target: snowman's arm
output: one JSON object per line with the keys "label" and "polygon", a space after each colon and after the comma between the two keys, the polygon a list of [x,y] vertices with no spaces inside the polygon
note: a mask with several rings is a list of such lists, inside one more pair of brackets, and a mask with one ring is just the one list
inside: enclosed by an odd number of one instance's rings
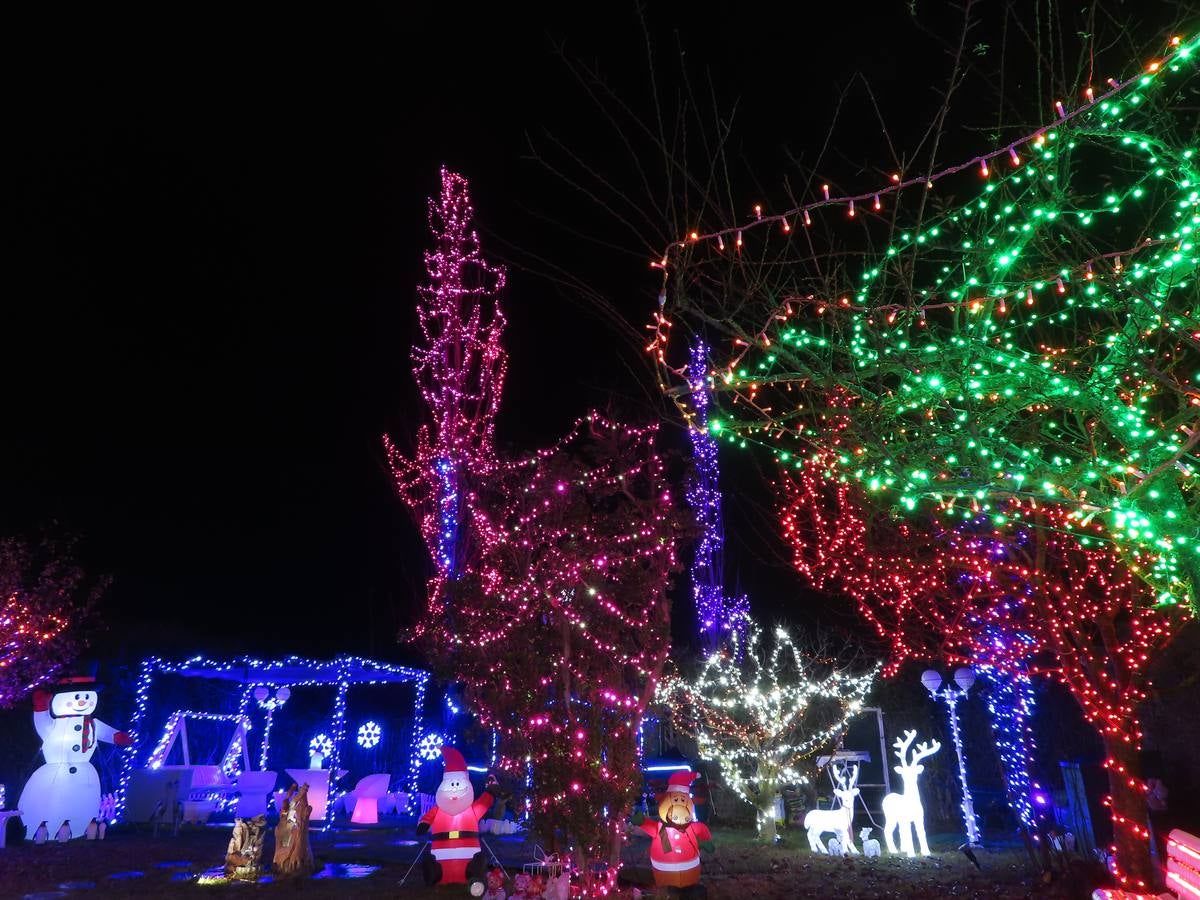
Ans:
{"label": "snowman's arm", "polygon": [[35,710],[33,714],[33,719],[35,728],[40,739],[44,741],[48,739],[52,729],[53,718],[48,710]]}
{"label": "snowman's arm", "polygon": [[93,719],[97,741],[101,741],[115,744],[119,746],[127,746],[132,743],[132,739],[126,732],[118,731],[111,726],[98,719]]}

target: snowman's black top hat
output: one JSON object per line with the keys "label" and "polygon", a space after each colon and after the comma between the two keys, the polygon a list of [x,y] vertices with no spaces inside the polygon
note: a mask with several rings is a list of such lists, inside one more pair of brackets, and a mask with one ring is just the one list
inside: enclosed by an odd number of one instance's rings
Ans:
{"label": "snowman's black top hat", "polygon": [[74,690],[86,690],[94,692],[98,692],[102,687],[93,675],[81,675],[77,676],[66,676],[58,679],[56,683],[50,685],[49,690],[53,693],[62,693]]}

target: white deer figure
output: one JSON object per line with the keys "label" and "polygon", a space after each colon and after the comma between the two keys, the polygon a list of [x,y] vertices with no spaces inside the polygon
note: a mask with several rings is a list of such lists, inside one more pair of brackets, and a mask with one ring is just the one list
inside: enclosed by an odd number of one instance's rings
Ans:
{"label": "white deer figure", "polygon": [[803,823],[806,830],[812,852],[826,853],[827,851],[820,838],[821,834],[831,832],[836,833],[841,853],[857,854],[850,829],[854,814],[854,799],[860,792],[856,786],[859,775],[859,767],[855,765],[849,768],[849,774],[847,778],[847,770],[831,765],[829,769],[831,780],[834,784],[833,791],[840,804],[838,808],[830,810],[815,810],[807,812]]}
{"label": "white deer figure", "polygon": [[916,738],[916,730],[907,730],[903,739],[897,738],[894,743],[900,764],[894,767],[905,783],[903,794],[889,793],[883,798],[882,807],[885,818],[884,836],[889,853],[897,853],[894,837],[895,828],[900,828],[900,851],[914,858],[913,832],[915,829],[922,857],[930,855],[924,824],[924,813],[918,789],[918,777],[925,769],[918,761],[939,751],[941,744],[936,740],[919,744],[906,760],[910,746]]}
{"label": "white deer figure", "polygon": [[872,829],[869,825],[860,829],[859,837],[863,847],[862,853],[866,857],[878,857],[882,854],[879,841],[869,837]]}

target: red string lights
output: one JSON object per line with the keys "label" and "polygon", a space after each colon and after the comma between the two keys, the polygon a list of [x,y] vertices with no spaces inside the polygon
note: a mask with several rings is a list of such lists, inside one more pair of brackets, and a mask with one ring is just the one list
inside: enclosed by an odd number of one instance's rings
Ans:
{"label": "red string lights", "polygon": [[792,471],[783,481],[781,521],[798,570],[819,589],[842,591],[854,599],[862,615],[891,646],[891,672],[907,658],[937,658],[1054,678],[1068,688],[1104,742],[1109,771],[1116,871],[1123,885],[1141,889],[1154,882],[1146,842],[1144,786],[1138,774],[1141,731],[1136,709],[1149,689],[1147,664],[1174,636],[1190,615],[1185,607],[1156,605],[1154,594],[1106,544],[1082,545],[1079,534],[1069,535],[1061,512],[1050,508],[1030,512],[1047,518],[1046,527],[1007,532],[992,527],[984,517],[949,531],[932,518],[924,532],[912,520],[897,524],[869,516],[855,486],[826,478],[818,459]]}
{"label": "red string lights", "polygon": [[106,579],[88,587],[84,571],[70,559],[70,547],[47,543],[36,547],[19,540],[0,539],[0,709],[10,706],[39,684],[48,681],[72,663],[84,643],[79,639],[91,609],[107,585]]}
{"label": "red string lights", "polygon": [[843,207],[851,218],[855,215],[855,203],[874,199],[878,210],[878,198],[918,185],[930,188],[941,179],[975,167],[979,168],[981,177],[986,179],[992,174],[988,163],[1007,154],[1014,167],[1022,161],[1017,149],[1036,141],[1046,132],[1067,124],[1096,105],[1113,99],[1132,87],[1139,85],[1144,75],[1156,73],[1177,57],[1190,55],[1191,48],[1183,46],[1179,37],[1171,39],[1169,52],[1163,59],[1150,62],[1144,70],[1124,80],[1108,79],[1109,90],[1098,96],[1090,86],[1084,94],[1087,103],[1069,111],[1061,100],[1055,101],[1054,108],[1055,118],[1040,128],[1010,143],[941,170],[936,173],[905,178],[899,173],[892,173],[889,185],[853,195],[834,196],[828,183],[821,184],[822,200],[799,205],[777,214],[765,214],[761,204],[754,205],[755,219],[742,224],[708,232],[690,231],[686,240],[678,240],[668,245],[658,259],[650,263],[652,268],[669,269],[671,253],[691,243],[717,240],[735,232],[740,234],[762,224],[786,223],[788,219],[803,215],[806,224],[810,224],[810,212],[827,207]]}

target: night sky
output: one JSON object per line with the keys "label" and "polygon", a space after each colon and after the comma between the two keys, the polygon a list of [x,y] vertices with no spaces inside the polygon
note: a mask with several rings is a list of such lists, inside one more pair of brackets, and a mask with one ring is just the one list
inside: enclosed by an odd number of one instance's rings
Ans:
{"label": "night sky", "polygon": [[[114,576],[95,653],[136,646],[164,653],[237,651],[398,654],[395,633],[420,607],[426,570],[422,546],[384,471],[379,435],[386,430],[404,442],[420,421],[407,358],[426,230],[423,206],[443,161],[471,178],[486,253],[515,262],[506,298],[511,373],[499,437],[517,450],[546,445],[595,404],[644,420],[662,412],[637,341],[529,267],[542,257],[601,291],[637,330],[653,309],[657,283],[646,266],[650,246],[527,157],[529,139],[549,134],[602,164],[604,121],[557,54],[595,64],[639,115],[652,113],[645,43],[633,3],[616,2],[530,12],[503,5],[474,14],[449,4],[252,8],[245,5],[26,13],[6,27],[16,103],[7,114],[10,231],[0,364],[6,399],[0,457],[0,532],[35,536],[43,528],[78,534],[87,567]],[[949,5],[921,2],[914,20],[906,3],[836,4],[816,15],[805,5],[737,3],[714,14],[699,4],[652,4],[647,14],[663,97],[674,97],[680,46],[694,72],[710,74],[722,104],[738,104],[735,147],[748,172],[744,202],[783,200],[784,148],[810,154],[822,143],[839,88],[863,71],[903,141],[915,141],[938,101],[931,90],[950,66],[935,38],[955,33]],[[791,615],[816,603],[788,573],[756,504],[764,497],[752,459],[726,463],[739,496],[730,503],[730,576],[742,575],[757,610]],[[849,180],[881,147],[864,92],[856,90],[844,111],[835,166]],[[979,152],[987,136],[959,131],[945,151]],[[607,248],[573,239],[564,221],[604,239]],[[978,40],[996,47],[995,23],[983,22]],[[321,612],[319,631],[291,620]],[[682,445],[673,422],[666,442]]]}

